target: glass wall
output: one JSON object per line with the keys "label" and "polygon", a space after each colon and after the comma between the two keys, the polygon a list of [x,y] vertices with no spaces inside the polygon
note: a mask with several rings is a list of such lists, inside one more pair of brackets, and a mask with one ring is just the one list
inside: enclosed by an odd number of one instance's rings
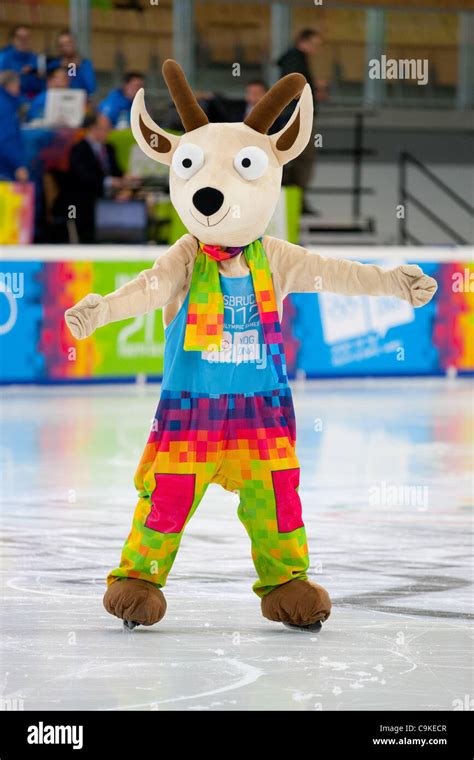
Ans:
{"label": "glass wall", "polygon": [[[194,35],[189,43],[195,86],[203,90],[217,89],[231,96],[242,95],[244,82],[259,77],[272,81],[279,73],[275,62],[301,28],[317,28],[324,42],[311,60],[312,73],[319,84],[319,99],[334,104],[358,105],[373,103],[377,105],[447,107],[472,105],[473,42],[468,37],[474,34],[473,12],[449,11],[454,7],[470,7],[446,0],[445,10],[405,10],[398,1],[361,4],[356,8],[338,2],[335,8],[326,0],[321,5],[305,0],[247,2],[243,0],[195,0],[191,7]],[[178,3],[171,0],[91,0],[91,57],[97,70],[101,96],[110,86],[117,86],[124,71],[132,69],[147,73],[147,87],[152,97],[164,94],[160,73],[161,61],[174,54],[176,38],[180,33]],[[68,0],[2,0],[0,19],[0,48],[7,43],[9,30],[17,23],[28,23],[32,28],[32,42],[35,50],[54,55],[57,32],[70,24]],[[381,72],[378,85],[368,81],[369,61],[384,56],[386,61],[413,61],[417,65],[405,75],[390,78],[390,71]],[[420,84],[416,66],[423,68],[424,83]],[[240,75],[236,76],[230,67],[240,65]],[[422,0],[411,4],[428,7]],[[431,0],[440,8],[442,0]],[[280,15],[275,13],[276,7],[284,10]]]}
{"label": "glass wall", "polygon": [[416,61],[417,67],[412,64],[406,69],[412,74],[418,72],[418,77],[405,78],[401,76],[394,80],[385,79],[385,102],[394,105],[402,105],[416,102],[416,106],[454,106],[456,98],[456,90],[458,70],[458,13],[385,11],[385,36],[384,51],[388,59]]}

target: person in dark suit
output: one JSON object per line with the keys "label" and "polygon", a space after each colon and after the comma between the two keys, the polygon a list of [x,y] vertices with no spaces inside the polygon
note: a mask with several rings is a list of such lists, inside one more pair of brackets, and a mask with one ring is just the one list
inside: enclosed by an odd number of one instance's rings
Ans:
{"label": "person in dark suit", "polygon": [[[238,122],[243,121],[250,113],[256,104],[261,100],[268,90],[268,84],[262,79],[255,79],[247,82],[244,93],[244,99],[238,100],[225,100],[223,105],[226,115],[225,121],[232,122]],[[285,117],[279,116],[268,131],[268,134],[273,134],[282,129],[287,120]]]}
{"label": "person in dark suit", "polygon": [[[312,75],[310,65],[310,56],[315,55],[322,42],[321,34],[316,29],[304,29],[297,36],[293,47],[288,50],[278,59],[277,63],[280,68],[280,77],[293,73],[300,73],[305,77],[312,90],[315,111],[317,107],[317,88]],[[318,213],[309,207],[305,193],[311,177],[316,156],[314,142],[312,137],[305,149],[294,161],[290,162],[284,167],[283,180],[283,185],[298,185],[303,191],[303,213]],[[295,101],[284,112],[286,119],[290,116],[295,106]]]}
{"label": "person in dark suit", "polygon": [[[217,93],[210,93],[205,97],[202,98],[199,102],[210,122],[224,123],[235,122],[243,122],[255,106],[263,97],[268,90],[266,82],[262,79],[256,79],[246,82],[244,93],[244,98],[239,99],[227,98]],[[268,131],[269,134],[273,134],[283,128],[286,122],[285,118],[278,117],[273,125]]]}
{"label": "person in dark suit", "polygon": [[268,89],[266,82],[262,78],[249,81],[245,86],[244,99],[228,99],[225,101],[226,121],[233,122],[239,122],[244,120],[259,100],[264,96]]}
{"label": "person in dark suit", "polygon": [[322,41],[320,33],[315,29],[303,29],[297,36],[293,47],[289,49],[278,59],[277,63],[280,68],[280,75],[284,76],[291,73],[301,73],[306,79],[311,88],[315,105],[317,94],[316,88],[309,63],[309,57],[316,53]]}
{"label": "person in dark suit", "polygon": [[110,123],[106,118],[99,114],[87,118],[84,125],[87,129],[85,138],[72,147],[70,154],[70,164],[68,176],[68,205],[73,207],[78,236],[81,243],[95,243],[95,206],[97,199],[118,193],[124,189],[124,183],[123,174],[117,164],[114,148],[105,142],[110,131]]}

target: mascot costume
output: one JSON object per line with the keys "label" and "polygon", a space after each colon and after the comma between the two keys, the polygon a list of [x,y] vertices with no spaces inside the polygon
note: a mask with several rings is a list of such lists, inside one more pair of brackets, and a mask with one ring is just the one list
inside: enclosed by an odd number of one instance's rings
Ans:
{"label": "mascot costume", "polygon": [[[188,231],[152,267],[108,296],[90,294],[65,313],[66,322],[75,338],[84,339],[100,326],[162,308],[166,340],[161,394],[152,430],[136,472],[135,483],[139,496],[130,533],[123,547],[120,564],[108,574],[104,605],[108,612],[122,619],[128,628],[160,622],[167,608],[163,591],[184,531],[211,482],[240,495],[238,515],[250,537],[252,557],[258,578],[253,586],[266,619],[309,630],[317,630],[330,614],[331,604],[327,590],[308,579],[309,555],[298,490],[300,473],[295,447],[295,414],[287,377],[281,325],[282,303],[287,294],[323,290],[346,295],[398,296],[418,308],[428,302],[436,290],[436,282],[415,265],[404,265],[389,271],[351,261],[324,258],[301,247],[264,235],[279,198],[283,165],[300,154],[311,137],[313,109],[311,90],[302,74],[289,74],[275,84],[241,123],[209,123],[176,61],[166,60],[162,72],[186,131],[181,137],[165,132],[146,112],[143,89],[136,95],[132,110],[132,130],[137,143],[148,157],[170,166],[170,199]],[[289,102],[299,99],[287,126],[271,136],[266,133]]]}

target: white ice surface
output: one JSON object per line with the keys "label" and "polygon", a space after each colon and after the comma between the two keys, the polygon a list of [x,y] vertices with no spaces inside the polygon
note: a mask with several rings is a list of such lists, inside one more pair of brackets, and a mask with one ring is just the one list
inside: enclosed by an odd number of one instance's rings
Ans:
{"label": "white ice surface", "polygon": [[[330,590],[334,605],[331,617],[318,635],[291,631],[261,617],[258,599],[250,589],[255,578],[247,536],[236,514],[236,497],[212,485],[188,527],[167,585],[168,614],[159,625],[128,632],[101,607],[106,571],[117,565],[121,546],[129,529],[135,501],[132,476],[147,437],[159,394],[158,386],[25,387],[4,389],[2,408],[2,670],[0,703],[32,709],[174,709],[207,710],[452,709],[472,695],[472,471],[473,387],[471,381],[435,379],[319,382],[293,385],[298,424],[298,452],[302,469],[301,492],[313,569],[311,576]],[[374,505],[374,495],[394,486],[419,487],[420,502],[391,505],[384,499]]]}

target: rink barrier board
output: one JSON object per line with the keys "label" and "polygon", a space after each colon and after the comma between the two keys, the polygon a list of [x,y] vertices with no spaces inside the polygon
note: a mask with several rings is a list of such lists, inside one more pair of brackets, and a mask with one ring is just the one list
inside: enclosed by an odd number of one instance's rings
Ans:
{"label": "rink barrier board", "polygon": [[[390,268],[402,263],[420,263],[426,273],[437,279],[440,288],[431,303],[416,311],[406,302],[394,298],[344,297],[328,293],[294,294],[285,299],[283,327],[286,354],[290,377],[327,378],[341,377],[439,375],[451,370],[463,375],[474,373],[474,267],[472,249],[340,248],[320,248],[319,254],[373,262]],[[156,247],[127,246],[123,249],[93,246],[87,248],[88,260],[84,260],[85,247],[6,246],[1,249],[2,257],[0,288],[0,383],[134,382],[138,379],[160,381],[163,370],[164,332],[160,310],[99,329],[87,340],[77,341],[71,336],[63,319],[64,311],[90,292],[107,294],[150,266],[163,250]]]}

